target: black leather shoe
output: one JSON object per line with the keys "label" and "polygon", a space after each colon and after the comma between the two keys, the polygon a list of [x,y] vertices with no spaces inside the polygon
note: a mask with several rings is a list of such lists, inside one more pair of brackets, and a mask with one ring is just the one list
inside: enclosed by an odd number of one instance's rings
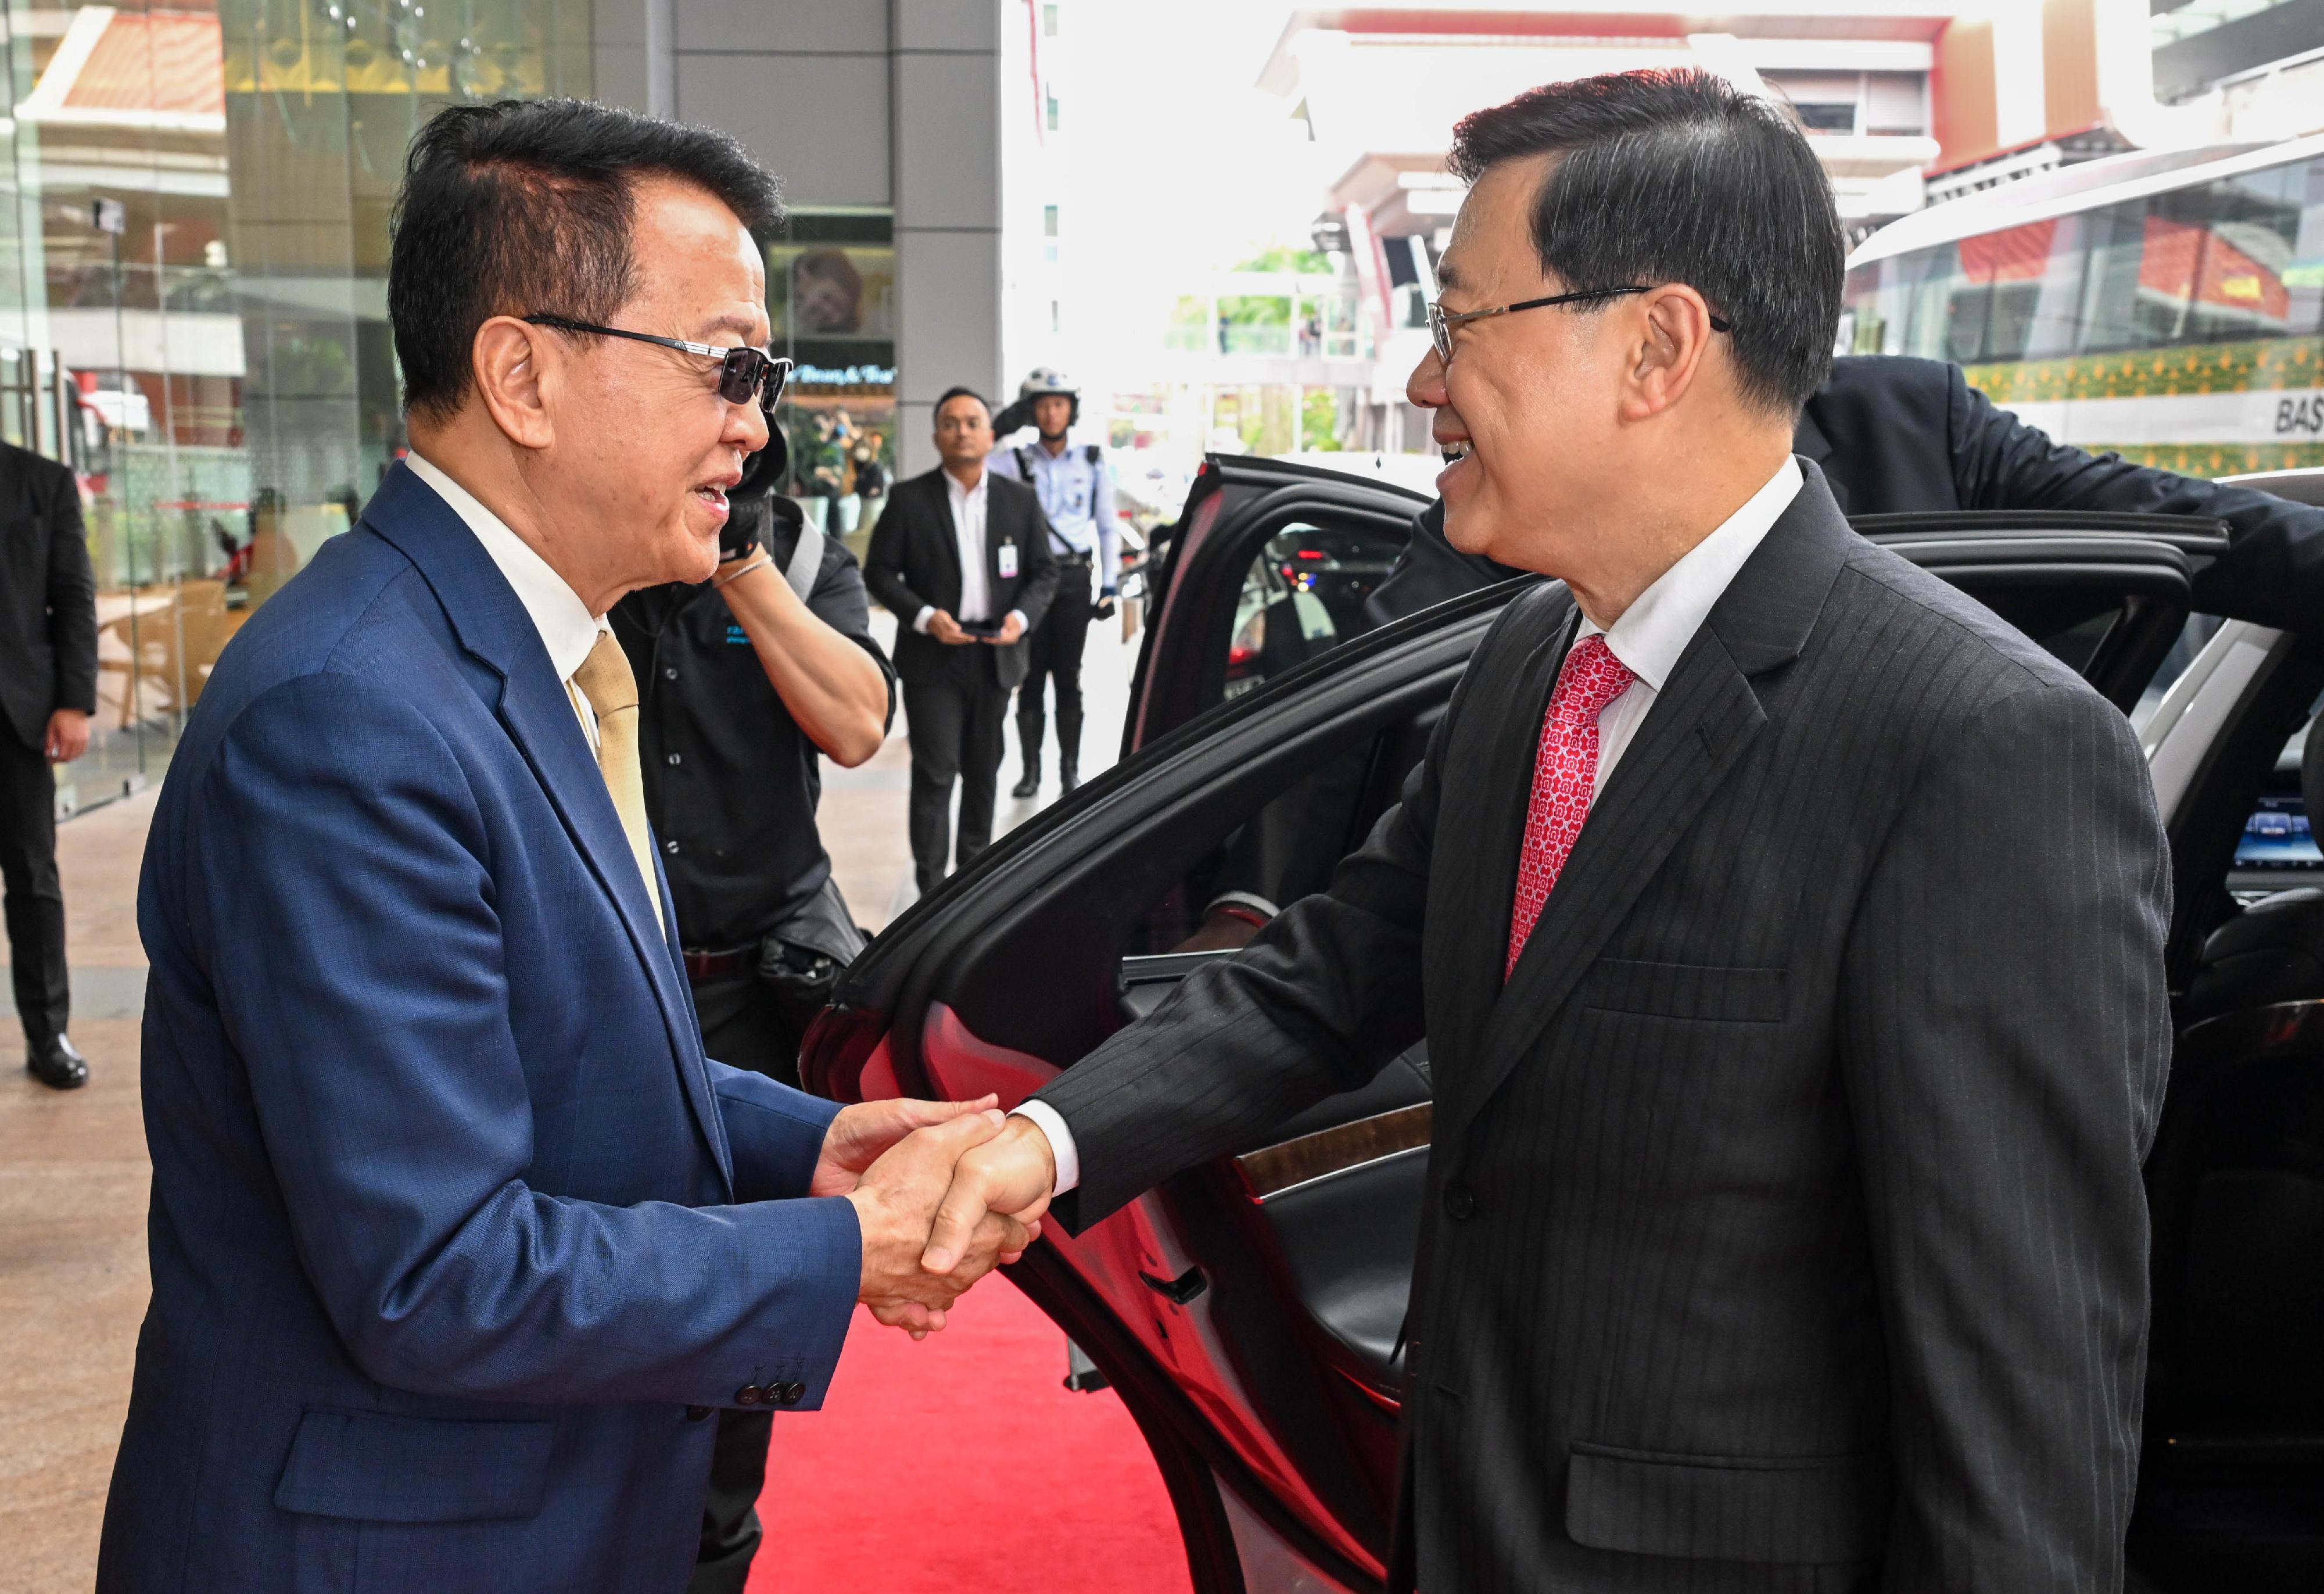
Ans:
{"label": "black leather shoe", "polygon": [[1040,781],[1040,768],[1037,760],[1027,764],[1020,780],[1011,789],[1011,797],[1020,800],[1034,798],[1038,793]]}
{"label": "black leather shoe", "polygon": [[39,1081],[57,1090],[76,1089],[87,1084],[89,1075],[87,1061],[67,1037],[60,1034],[43,1045],[34,1047],[28,1055],[27,1070]]}

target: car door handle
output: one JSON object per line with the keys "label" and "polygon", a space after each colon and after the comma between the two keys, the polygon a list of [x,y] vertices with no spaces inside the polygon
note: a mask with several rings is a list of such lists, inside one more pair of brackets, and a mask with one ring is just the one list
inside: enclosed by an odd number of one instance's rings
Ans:
{"label": "car door handle", "polygon": [[1191,1267],[1176,1280],[1167,1280],[1141,1272],[1138,1275],[1148,1288],[1168,1299],[1176,1304],[1185,1306],[1198,1297],[1207,1289],[1207,1281],[1199,1267]]}

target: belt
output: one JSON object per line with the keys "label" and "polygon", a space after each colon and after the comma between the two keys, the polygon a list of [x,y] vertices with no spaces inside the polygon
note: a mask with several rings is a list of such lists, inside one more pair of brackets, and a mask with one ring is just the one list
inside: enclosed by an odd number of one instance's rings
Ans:
{"label": "belt", "polygon": [[1093,555],[1088,552],[1071,551],[1065,553],[1053,555],[1055,562],[1081,564],[1086,566],[1093,563]]}
{"label": "belt", "polygon": [[694,949],[682,951],[684,966],[690,981],[703,981],[721,978],[755,968],[760,950],[758,943],[752,942],[739,947],[715,951]]}

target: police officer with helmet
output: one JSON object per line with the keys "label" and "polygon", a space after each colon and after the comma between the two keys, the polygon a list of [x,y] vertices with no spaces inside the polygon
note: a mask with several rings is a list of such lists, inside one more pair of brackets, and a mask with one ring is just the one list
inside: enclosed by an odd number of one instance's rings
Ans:
{"label": "police officer with helmet", "polygon": [[1028,640],[1030,672],[1019,690],[1017,714],[1023,763],[1022,777],[1010,794],[1021,800],[1038,794],[1044,729],[1044,680],[1055,681],[1060,783],[1065,792],[1076,788],[1083,711],[1080,677],[1087,630],[1092,620],[1112,616],[1119,576],[1119,532],[1111,468],[1097,444],[1069,446],[1068,431],[1079,419],[1079,393],[1062,373],[1047,366],[1035,369],[1020,386],[1019,397],[994,422],[997,437],[1030,423],[1039,433],[1035,444],[996,449],[988,461],[991,469],[1034,487],[1051,529],[1051,550],[1059,565],[1057,589],[1047,614]]}
{"label": "police officer with helmet", "polygon": [[[798,1085],[798,1045],[838,976],[865,941],[836,886],[816,826],[820,755],[851,767],[879,750],[894,711],[895,674],[870,633],[867,591],[854,556],[774,490],[788,465],[782,431],[770,427],[769,446],[746,461],[744,478],[731,491],[717,571],[710,582],[648,588],[622,598],[609,616],[640,686],[639,751],[648,816],[662,854],[696,1010],[708,1055]],[[692,1594],[741,1594],[761,1534],[754,1506],[763,1484],[772,1413],[721,1410]]]}

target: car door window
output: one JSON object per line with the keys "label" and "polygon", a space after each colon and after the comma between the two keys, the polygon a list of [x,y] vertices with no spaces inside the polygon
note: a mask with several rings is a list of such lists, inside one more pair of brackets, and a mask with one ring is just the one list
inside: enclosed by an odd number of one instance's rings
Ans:
{"label": "car door window", "polygon": [[1365,631],[1364,602],[1392,569],[1404,540],[1370,528],[1298,521],[1270,534],[1246,569],[1228,638],[1223,697],[1231,700]]}

